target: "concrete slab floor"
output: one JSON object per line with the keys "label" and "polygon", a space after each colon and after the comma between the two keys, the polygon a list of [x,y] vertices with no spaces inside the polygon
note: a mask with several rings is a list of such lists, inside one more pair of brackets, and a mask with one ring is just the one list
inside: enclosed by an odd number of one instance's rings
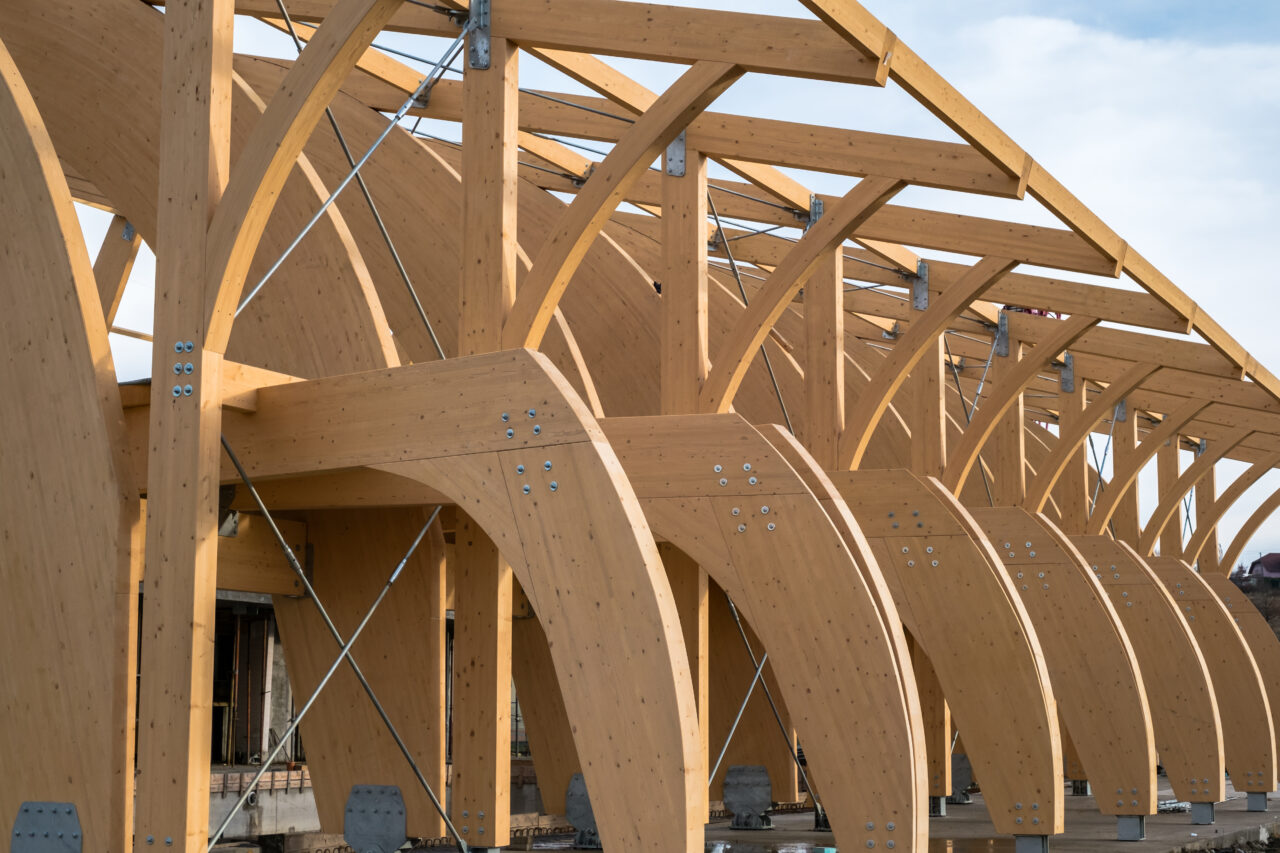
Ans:
{"label": "concrete slab floor", "polygon": [[[1235,793],[1228,784],[1228,800],[1218,804],[1214,825],[1191,826],[1189,813],[1158,814],[1147,817],[1145,842],[1121,842],[1116,840],[1116,818],[1098,813],[1092,797],[1074,796],[1066,796],[1065,834],[1050,839],[1050,850],[1059,853],[1114,851],[1121,853],[1178,853],[1182,851],[1218,850],[1236,844],[1280,837],[1280,794],[1273,798],[1270,813],[1247,813],[1245,795]],[[832,834],[812,831],[813,813],[774,814],[774,829],[754,832],[729,830],[727,820],[710,824],[706,832],[708,853],[821,853],[835,846]],[[948,816],[931,820],[929,853],[1014,853],[1014,838],[996,835],[979,793],[969,805],[948,805]],[[1170,800],[1174,798],[1163,777],[1159,800]]]}

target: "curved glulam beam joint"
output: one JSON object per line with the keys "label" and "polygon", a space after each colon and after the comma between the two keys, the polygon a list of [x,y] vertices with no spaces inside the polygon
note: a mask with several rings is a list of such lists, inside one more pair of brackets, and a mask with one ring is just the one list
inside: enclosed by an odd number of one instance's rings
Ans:
{"label": "curved glulam beam joint", "polygon": [[812,226],[772,271],[718,352],[701,396],[702,412],[727,413],[757,351],[806,281],[826,255],[834,251],[855,230],[907,184],[903,181],[869,176],[859,182]]}
{"label": "curved glulam beam joint", "polygon": [[1121,500],[1136,481],[1139,474],[1146,464],[1165,443],[1175,439],[1183,427],[1212,404],[1208,401],[1192,399],[1165,417],[1159,426],[1150,431],[1145,439],[1136,447],[1123,468],[1118,468],[1107,483],[1103,493],[1090,518],[1085,534],[1098,536],[1105,531]]}
{"label": "curved glulam beam joint", "polygon": [[1220,566],[1225,574],[1229,574],[1233,569],[1245,547],[1256,533],[1259,528],[1280,506],[1280,490],[1279,489],[1264,501],[1245,522],[1225,552]]}
{"label": "curved glulam beam joint", "polygon": [[[1142,531],[1137,550],[1144,556],[1152,554],[1161,534],[1174,515],[1182,499],[1207,471],[1228,453],[1254,433],[1253,429],[1240,429],[1233,431],[1223,438],[1212,443],[1179,477],[1163,495],[1159,504]],[[1165,554],[1166,557],[1177,555]]]}
{"label": "curved glulam beam joint", "polygon": [[727,63],[703,61],[691,66],[630,128],[584,185],[551,235],[541,245],[503,329],[504,348],[539,347],[556,306],[591,245],[628,190],[668,144],[743,73],[742,67]]}
{"label": "curved glulam beam joint", "polygon": [[327,106],[372,41],[399,8],[404,0],[340,0],[295,62],[248,140],[209,226],[208,247],[205,276],[208,323],[205,348],[218,352],[225,350],[247,273],[271,213],[297,158]]}
{"label": "curved glulam beam joint", "polygon": [[1199,556],[1222,517],[1261,477],[1280,464],[1280,452],[1276,452],[1260,459],[1233,481],[1231,485],[1221,494],[1214,501],[1208,515],[1200,519],[1183,552],[1182,559],[1193,565],[1198,561]]}
{"label": "curved glulam beam joint", "polygon": [[854,407],[841,440],[839,468],[856,468],[861,464],[875,430],[894,396],[937,337],[947,329],[958,315],[997,281],[1016,266],[1017,261],[999,257],[988,257],[982,259],[931,303],[930,308],[912,322],[907,333],[900,338]]}
{"label": "curved glulam beam joint", "polygon": [[1098,318],[1076,315],[1062,322],[1057,330],[1023,357],[1004,382],[997,386],[965,430],[959,444],[953,452],[942,478],[943,485],[955,494],[960,494],[984,445],[1000,424],[1005,414],[1012,408],[1018,397],[1043,369],[1075,340],[1099,322]]}
{"label": "curved glulam beam joint", "polygon": [[1073,453],[1092,431],[1094,426],[1110,412],[1131,392],[1160,368],[1157,364],[1137,363],[1110,385],[1089,405],[1083,415],[1062,426],[1057,443],[1048,459],[1040,466],[1040,470],[1028,490],[1023,505],[1032,512],[1043,512],[1051,497],[1053,490],[1069,464]]}

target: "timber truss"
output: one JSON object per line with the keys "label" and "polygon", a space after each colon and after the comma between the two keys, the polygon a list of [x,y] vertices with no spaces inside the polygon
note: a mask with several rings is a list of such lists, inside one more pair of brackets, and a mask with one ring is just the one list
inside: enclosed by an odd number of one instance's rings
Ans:
{"label": "timber truss", "polygon": [[[952,750],[967,753],[996,829],[1041,849],[1063,829],[1064,779],[1089,780],[1121,838],[1137,837],[1156,806],[1156,762],[1203,821],[1231,784],[1260,809],[1277,784],[1280,642],[1224,577],[1280,497],[1266,498],[1220,560],[1216,524],[1280,459],[1280,382],[1176,286],[855,0],[800,0],[812,17],[769,16],[597,0],[169,0],[8,0],[0,5],[0,215],[4,221],[0,453],[0,643],[4,664],[0,826],[21,834],[24,802],[74,804],[86,851],[207,850],[224,831],[208,821],[214,599],[219,588],[274,595],[323,826],[340,833],[348,800],[398,786],[403,823],[374,826],[390,838],[451,836],[461,849],[509,844],[509,689],[514,676],[547,812],[563,813],[571,777],[582,772],[606,850],[695,851],[732,766],[765,765],[775,801],[798,801],[801,777],[844,847],[926,851],[930,809],[949,794]],[[714,111],[716,98],[763,75],[905,91],[961,140],[943,142]],[[118,385],[108,343],[128,280],[142,240],[157,253],[151,383]],[[894,204],[907,187],[992,196],[1049,211],[1054,228]],[[295,54],[287,60],[232,54],[233,27],[250,17],[275,27]],[[611,65],[612,56],[676,64],[682,73],[656,93]],[[106,240],[91,263],[72,202],[114,213]],[[520,62],[547,64],[578,83],[573,93],[521,87]],[[1143,525],[1136,482],[1149,462],[1159,469],[1159,504]],[[849,192],[822,196],[793,174],[842,175]],[[390,31],[425,37],[414,54],[378,46]],[[1219,493],[1214,466],[1226,459],[1250,466]],[[452,674],[445,667],[446,611],[455,621]],[[455,723],[447,811],[445,721]]]}

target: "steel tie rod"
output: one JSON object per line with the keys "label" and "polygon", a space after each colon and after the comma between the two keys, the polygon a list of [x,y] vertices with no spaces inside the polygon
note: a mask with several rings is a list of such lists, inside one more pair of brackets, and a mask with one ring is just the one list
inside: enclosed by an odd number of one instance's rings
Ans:
{"label": "steel tie rod", "polygon": [[330,194],[317,211],[257,284],[241,302],[235,312],[236,317],[242,312],[295,249],[348,185],[358,176],[359,172],[403,118],[418,98],[432,86],[442,76],[443,68],[451,62],[461,50],[467,36],[476,27],[470,20],[462,31],[415,90],[396,112],[391,120],[347,175]]}
{"label": "steel tie rod", "polygon": [[735,734],[738,726],[756,686],[760,682],[763,670],[768,657],[767,651],[756,667],[753,678],[744,697],[724,744],[712,769],[707,783],[710,788]]}
{"label": "steel tie rod", "polygon": [[[267,522],[277,542],[303,587],[308,597],[312,600],[331,635],[340,646],[344,646],[344,640],[319,598],[297,559],[261,498],[247,472],[227,441],[224,435],[220,441],[255,503]],[[355,659],[349,655],[344,655],[352,670],[421,786],[444,821],[450,833],[456,840],[462,853],[467,853],[469,848],[452,823],[446,811],[424,775]],[[438,517],[440,510],[438,506],[429,519],[425,529]],[[281,743],[286,742],[287,738],[282,738]]]}

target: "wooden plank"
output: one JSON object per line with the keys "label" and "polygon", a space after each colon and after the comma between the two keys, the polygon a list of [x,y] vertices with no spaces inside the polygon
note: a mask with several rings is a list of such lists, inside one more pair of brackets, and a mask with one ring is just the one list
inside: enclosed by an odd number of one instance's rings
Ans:
{"label": "wooden plank", "polygon": [[1240,629],[1222,601],[1201,577],[1176,557],[1151,557],[1147,562],[1182,611],[1200,648],[1209,671],[1221,718],[1226,769],[1236,790],[1268,794],[1275,789],[1277,780],[1277,759],[1273,714],[1259,668]]}
{"label": "wooden plank", "polygon": [[[1156,756],[1152,720],[1141,670],[1130,641],[1107,595],[1082,555],[1068,538],[1042,515],[1034,515],[1021,508],[971,508],[971,512],[1000,551],[1002,565],[1039,635],[1047,639],[1042,645],[1060,714],[1086,770],[1097,792],[1097,807],[1104,814],[1155,814],[1157,801]],[[1125,791],[1123,797],[1111,796],[1112,789]]]}
{"label": "wooden plank", "polygon": [[[1093,494],[1090,462],[1084,440],[1060,446],[1064,452],[1066,461],[1053,475],[1047,475],[1046,468],[1057,464],[1057,460],[1037,462],[1037,476],[1032,483],[1032,491],[1040,486],[1040,477],[1057,478],[1056,485],[1049,485],[1049,491],[1056,495],[1061,512],[1060,527],[1065,532],[1073,534],[1084,533]],[[1081,377],[1076,377],[1073,390],[1060,393],[1059,402],[1060,407],[1059,442],[1070,442],[1075,435],[1090,434],[1095,423],[1095,412],[1088,410],[1088,383]],[[1036,500],[1029,494],[1023,506],[1033,507]]]}
{"label": "wooden plank", "polygon": [[811,228],[772,272],[715,356],[712,370],[704,387],[701,404],[703,412],[727,412],[754,356],[790,302],[827,253],[832,252],[863,222],[904,186],[901,182],[880,178],[867,178],[857,184]]}
{"label": "wooden plank", "polygon": [[[1139,446],[1139,410],[1126,398],[1126,412],[1123,420],[1117,420],[1118,415],[1113,413],[1112,435],[1113,472],[1128,467],[1137,455]],[[1124,491],[1117,503],[1110,526],[1112,535],[1127,542],[1136,541],[1140,532],[1139,490],[1130,488]],[[1098,510],[1097,499],[1103,494],[1100,489],[1094,492],[1095,500],[1091,505],[1090,515]],[[1103,483],[1102,489],[1106,488],[1107,483]]]}
{"label": "wooden plank", "polygon": [[801,432],[807,448],[823,468],[835,468],[837,464],[839,436],[843,430],[845,416],[844,291],[843,254],[839,250],[829,253],[804,283],[805,353],[804,367],[805,387],[805,417]]}
{"label": "wooden plank", "polygon": [[[1174,436],[1165,446],[1158,448],[1155,454],[1158,490],[1162,503],[1166,501],[1170,492],[1174,491],[1180,472],[1180,462],[1181,436]],[[1182,497],[1180,493],[1165,512],[1162,523],[1156,526],[1161,532],[1160,543],[1162,554],[1175,555],[1182,551],[1183,517]],[[1144,557],[1148,553],[1140,548],[1142,536],[1137,544],[1131,542]],[[1171,519],[1174,523],[1169,525]]]}
{"label": "wooden plank", "polygon": [[675,176],[664,170],[662,177],[662,293],[660,320],[660,410],[667,414],[697,412],[698,397],[709,368],[708,339],[707,242],[704,235],[708,212],[707,189],[707,160],[700,152],[686,145],[683,175]]}
{"label": "wooden plank", "polygon": [[[445,788],[445,550],[439,522],[431,528],[351,651],[430,785],[441,797]],[[345,804],[353,784],[397,784],[405,801],[407,829],[412,836],[437,837],[443,833],[442,821],[348,665],[340,667],[301,724],[320,822],[325,832],[342,832]],[[349,638],[429,516],[423,506],[392,509],[348,509],[307,513],[307,527],[314,557],[312,584],[343,638]],[[311,600],[276,595],[273,602],[292,688],[296,697],[309,696],[340,650]]]}
{"label": "wooden plank", "polygon": [[[922,480],[904,469],[843,471],[830,475],[870,543],[906,628],[927,653],[939,677],[958,728],[964,732],[966,747],[998,833],[1060,833],[1063,819],[1061,752],[1053,694],[1036,634],[989,541],[967,512],[933,480]],[[992,705],[1019,708],[1013,718],[990,716]],[[968,618],[972,612],[982,612],[982,620]]]}
{"label": "wooden plank", "polygon": [[898,340],[892,352],[858,401],[856,416],[849,421],[841,441],[839,467],[857,467],[865,454],[875,430],[894,396],[929,347],[966,306],[1015,265],[1014,261],[1003,258],[985,258],[970,269],[969,273],[930,305],[904,336]]}
{"label": "wooden plank", "polygon": [[466,840],[473,840],[477,846],[500,847],[510,844],[510,819],[512,571],[493,542],[473,519],[459,512],[453,558],[455,628],[453,644],[453,730],[450,817]]}
{"label": "wooden plank", "polygon": [[1210,465],[1204,472],[1194,486],[1195,506],[1195,532],[1205,527],[1205,544],[1208,549],[1208,553],[1203,560],[1197,558],[1191,565],[1199,572],[1206,575],[1211,575],[1219,571],[1216,563],[1219,550],[1214,508],[1217,492],[1216,466]]}
{"label": "wooden plank", "polygon": [[1264,522],[1280,507],[1280,489],[1266,498],[1245,521],[1225,551],[1219,566],[1220,573],[1229,575],[1237,566],[1245,547],[1250,541]]}
{"label": "wooden plank", "polygon": [[1200,649],[1176,603],[1144,561],[1125,543],[1102,536],[1087,535],[1070,537],[1109,596],[1140,665],[1154,729],[1156,750],[1177,798],[1194,802],[1217,802],[1225,798],[1222,727],[1211,678]]}
{"label": "wooden plank", "polygon": [[0,42],[0,194],[4,199],[5,250],[0,253],[0,272],[8,297],[0,322],[0,332],[11,344],[0,359],[0,390],[15,403],[0,408],[0,477],[5,482],[4,517],[0,522],[0,594],[7,615],[0,627],[0,650],[8,684],[0,705],[8,734],[0,740],[0,765],[23,769],[0,778],[0,829],[9,837],[21,803],[30,800],[76,802],[86,849],[131,850],[136,626],[139,564],[130,556],[140,511],[132,485],[119,399],[98,293],[70,195],[48,131],[7,46]]}
{"label": "wooden plank", "polygon": [[925,736],[928,788],[930,797],[946,798],[952,794],[952,756],[955,731],[943,688],[936,671],[920,644],[912,640],[910,644],[914,677],[920,700],[921,720]]}
{"label": "wooden plank", "polygon": [[[217,524],[221,348],[207,348],[202,272],[207,256],[206,229],[227,180],[230,150],[232,2],[219,0],[208,4],[175,6],[165,17],[158,217],[156,239],[156,286],[148,472],[146,606],[143,616],[139,704],[139,744],[135,831],[138,837],[172,838],[175,846],[192,853],[208,846],[208,796],[216,578]],[[174,397],[174,364],[193,365],[182,383],[192,394]]]}
{"label": "wooden plank", "polygon": [[[266,521],[260,516],[242,512],[238,519],[235,536],[220,536],[217,565],[217,588],[271,595],[300,596],[305,592],[300,581],[287,561]],[[305,563],[307,537],[306,524],[279,518],[276,523],[300,562]]]}
{"label": "wooden plank", "polygon": [[916,405],[912,428],[912,471],[923,476],[941,476],[947,460],[947,438],[946,385],[945,346],[943,337],[939,335],[934,344],[933,351],[925,354],[912,372],[912,379]]}
{"label": "wooden plank", "polygon": [[94,263],[94,274],[107,327],[113,324],[142,239],[124,217],[117,215],[112,218]]}
{"label": "wooden plank", "polygon": [[464,107],[462,161],[462,179],[464,183],[460,302],[459,353],[465,355],[501,349],[502,326],[516,299],[517,237],[517,125],[518,49],[504,39],[490,40],[490,68],[481,70],[468,66],[464,75],[463,94]]}
{"label": "wooden plank", "polygon": [[[1190,563],[1198,563],[1204,550],[1209,544],[1211,531],[1216,530],[1216,525],[1227,511],[1238,502],[1245,492],[1270,470],[1280,464],[1280,451],[1260,459],[1238,476],[1214,502],[1211,515],[1197,520],[1197,526],[1183,552],[1183,559]],[[1225,573],[1229,573],[1232,567],[1217,562],[1217,548],[1210,551],[1213,555],[1213,565],[1218,571],[1222,571],[1222,566],[1228,566]]]}
{"label": "wooden plank", "polygon": [[586,183],[555,229],[541,245],[504,328],[503,342],[506,347],[537,346],[543,337],[552,312],[595,238],[629,187],[679,132],[742,74],[741,67],[723,63],[701,62],[683,74],[635,124]]}

